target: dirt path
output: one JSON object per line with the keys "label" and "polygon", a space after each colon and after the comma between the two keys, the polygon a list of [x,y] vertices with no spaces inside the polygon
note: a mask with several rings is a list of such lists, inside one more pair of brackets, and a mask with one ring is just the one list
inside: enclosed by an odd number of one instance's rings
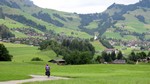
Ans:
{"label": "dirt path", "polygon": [[49,78],[45,76],[35,75],[29,75],[33,78],[29,79],[21,80],[14,80],[10,81],[0,82],[0,84],[19,84],[27,82],[32,82],[39,81],[43,81],[54,80],[58,80],[62,79],[66,80],[70,78],[58,77],[51,76],[50,78]]}

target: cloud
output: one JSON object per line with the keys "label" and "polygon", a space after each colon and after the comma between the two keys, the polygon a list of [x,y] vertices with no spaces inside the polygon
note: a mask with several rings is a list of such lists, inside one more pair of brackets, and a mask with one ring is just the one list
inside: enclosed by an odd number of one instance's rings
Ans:
{"label": "cloud", "polygon": [[107,9],[107,7],[114,3],[114,2],[120,4],[132,4],[137,2],[140,0],[32,0],[36,5],[40,6],[40,7],[53,9],[61,11],[70,12],[85,13],[90,13],[101,12]]}

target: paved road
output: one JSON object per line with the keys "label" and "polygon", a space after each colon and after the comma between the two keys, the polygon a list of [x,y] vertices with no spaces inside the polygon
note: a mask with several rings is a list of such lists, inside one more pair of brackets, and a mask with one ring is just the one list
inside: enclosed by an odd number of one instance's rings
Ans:
{"label": "paved road", "polygon": [[52,76],[49,78],[45,76],[35,75],[29,75],[33,78],[29,79],[21,80],[14,80],[10,81],[0,82],[0,84],[19,84],[27,82],[33,82],[38,81],[42,81],[55,80],[62,80],[60,79],[66,80],[70,78],[58,77]]}

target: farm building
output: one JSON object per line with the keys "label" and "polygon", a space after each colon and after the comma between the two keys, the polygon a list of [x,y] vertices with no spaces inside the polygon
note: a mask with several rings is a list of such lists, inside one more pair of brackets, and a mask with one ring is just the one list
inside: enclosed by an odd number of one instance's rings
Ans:
{"label": "farm building", "polygon": [[113,52],[117,53],[116,54],[120,51],[117,49],[107,49],[103,51],[107,53],[107,54],[111,54]]}
{"label": "farm building", "polygon": [[126,64],[126,60],[119,60],[117,59],[113,61],[113,64]]}
{"label": "farm building", "polygon": [[65,60],[63,59],[53,59],[47,62],[56,63],[59,65],[64,65],[65,64]]}

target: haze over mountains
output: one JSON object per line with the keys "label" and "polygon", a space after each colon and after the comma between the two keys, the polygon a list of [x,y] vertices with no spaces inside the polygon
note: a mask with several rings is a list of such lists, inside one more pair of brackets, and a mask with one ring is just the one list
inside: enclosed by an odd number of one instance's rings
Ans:
{"label": "haze over mountains", "polygon": [[129,5],[115,4],[115,3],[108,7],[105,11],[101,13],[85,14],[81,14],[62,12],[58,11],[49,9],[44,9],[39,7],[35,5],[29,0],[1,0],[0,5],[0,24],[3,24],[8,27],[13,34],[18,38],[27,37],[31,36],[31,34],[29,34],[29,31],[32,31],[32,35],[34,33],[32,36],[39,37],[49,30],[53,31],[57,33],[62,33],[71,36],[85,38],[91,38],[95,34],[97,33],[98,35],[107,39],[126,40],[135,40],[150,41],[150,0],[142,0],[137,3]]}

